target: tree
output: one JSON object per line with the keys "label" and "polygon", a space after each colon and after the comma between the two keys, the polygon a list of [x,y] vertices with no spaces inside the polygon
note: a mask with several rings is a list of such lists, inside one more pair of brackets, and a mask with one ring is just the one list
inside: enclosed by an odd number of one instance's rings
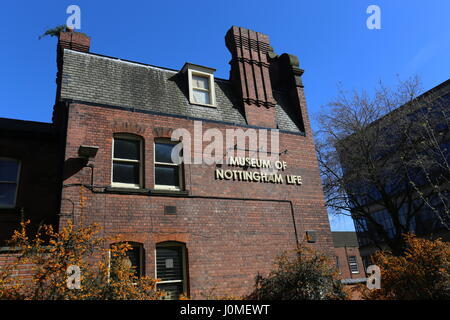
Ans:
{"label": "tree", "polygon": [[381,284],[380,289],[370,290],[365,287],[361,287],[363,299],[390,300],[414,300],[418,299],[422,300],[435,299],[450,299],[450,244],[439,239],[433,241],[417,238],[411,234],[405,236],[406,249],[404,255],[400,256],[394,256],[390,251],[378,251],[373,258],[375,264],[380,267],[381,273]]}
{"label": "tree", "polygon": [[[76,227],[70,222],[58,232],[54,231],[52,227],[45,225],[41,227],[37,234],[31,237],[27,234],[27,227],[31,224],[29,220],[21,223],[21,228],[15,232],[9,244],[14,250],[10,257],[11,263],[0,270],[0,299],[28,299],[32,300],[83,299],[93,299],[97,300],[110,299],[157,299],[164,294],[156,290],[156,280],[149,277],[135,277],[134,271],[126,261],[127,257],[126,252],[132,248],[128,243],[122,242],[112,246],[111,249],[105,249],[106,239],[99,237],[99,227],[95,225],[81,226]],[[80,288],[69,288],[68,283],[70,276],[67,271],[69,266],[76,266],[80,272]],[[32,269],[25,275],[22,271],[28,267]]]}
{"label": "tree", "polygon": [[[396,254],[401,254],[406,246],[402,234],[414,230],[414,223],[421,217],[427,205],[432,205],[432,201],[439,193],[447,195],[449,186],[444,179],[449,174],[437,174],[436,169],[443,158],[432,157],[431,151],[424,146],[431,142],[423,132],[423,127],[417,119],[419,115],[428,121],[431,130],[443,122],[437,117],[429,117],[436,109],[436,96],[431,94],[419,96],[420,82],[417,77],[399,82],[395,88],[389,88],[380,83],[372,97],[365,91],[348,93],[341,88],[336,99],[330,102],[319,116],[320,129],[316,134],[316,147],[327,204],[332,213],[352,216],[358,229],[363,231],[375,244],[383,243]],[[448,150],[444,150],[447,135],[438,135],[439,141],[433,142],[448,160]],[[424,178],[426,172],[437,188],[430,188]],[[433,112],[422,112],[430,108]],[[434,211],[439,211],[434,204]]]}
{"label": "tree", "polygon": [[347,296],[340,281],[335,278],[337,271],[332,264],[324,254],[320,253],[306,247],[301,247],[294,252],[285,252],[278,257],[275,262],[275,269],[271,271],[267,277],[257,275],[254,291],[246,298],[254,300],[311,300],[345,299]]}
{"label": "tree", "polygon": [[[421,181],[416,181],[410,177],[410,183],[427,208],[433,212],[439,219],[442,225],[450,230],[450,115],[449,111],[450,103],[450,93],[447,88],[447,91],[439,90],[422,97],[418,102],[423,106],[414,113],[414,119],[415,124],[413,132],[405,132],[411,145],[417,144],[421,146],[414,149],[415,155],[410,164],[416,171],[421,173]],[[423,190],[422,185],[426,185],[429,190]]]}

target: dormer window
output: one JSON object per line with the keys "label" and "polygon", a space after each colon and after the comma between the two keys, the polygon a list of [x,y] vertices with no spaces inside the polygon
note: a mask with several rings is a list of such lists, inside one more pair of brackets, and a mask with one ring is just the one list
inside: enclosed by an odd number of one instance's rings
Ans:
{"label": "dormer window", "polygon": [[209,68],[188,63],[186,63],[182,70],[183,73],[187,73],[189,92],[189,102],[193,104],[212,107],[216,106],[215,98],[214,77],[213,72],[214,74],[215,69]]}
{"label": "dormer window", "polygon": [[209,81],[209,77],[207,76],[203,76],[195,74],[192,74],[192,95],[193,103],[205,104],[208,105],[212,104],[211,102],[211,98]]}

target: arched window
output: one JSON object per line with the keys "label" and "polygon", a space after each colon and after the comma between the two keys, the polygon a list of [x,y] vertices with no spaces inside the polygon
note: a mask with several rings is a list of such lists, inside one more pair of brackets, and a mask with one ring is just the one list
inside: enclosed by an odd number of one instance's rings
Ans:
{"label": "arched window", "polygon": [[[145,275],[145,266],[144,259],[145,255],[144,251],[143,244],[135,242],[126,242],[131,245],[131,249],[126,251],[126,257],[120,261],[114,261],[114,259],[112,256],[111,264],[117,263],[121,263],[130,268],[134,271],[134,276],[140,277]],[[111,244],[111,247],[119,244],[121,243]]]}
{"label": "arched window", "polygon": [[175,163],[172,159],[172,152],[174,148],[179,142],[172,141],[167,139],[156,139],[154,147],[154,173],[155,189],[177,190],[181,190],[183,185],[182,172],[182,168],[181,164]]}
{"label": "arched window", "polygon": [[167,292],[163,299],[171,299],[169,300],[179,299],[181,294],[187,294],[186,267],[186,249],[184,244],[179,242],[163,242],[156,245],[156,278],[162,280],[156,284],[158,289]]}
{"label": "arched window", "polygon": [[20,161],[15,159],[5,158],[0,158],[0,208],[14,208],[16,205],[17,192],[19,180],[20,170]]}
{"label": "arched window", "polygon": [[141,137],[129,134],[115,134],[113,139],[112,172],[112,177],[111,182],[113,187],[136,188],[143,188],[143,142]]}

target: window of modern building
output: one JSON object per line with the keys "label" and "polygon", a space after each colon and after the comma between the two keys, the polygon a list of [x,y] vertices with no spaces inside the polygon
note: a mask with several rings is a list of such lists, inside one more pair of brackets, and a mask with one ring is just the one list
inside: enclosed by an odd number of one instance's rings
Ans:
{"label": "window of modern building", "polygon": [[141,188],[143,179],[141,159],[142,159],[142,140],[140,137],[126,134],[119,134],[114,136],[112,166],[112,186],[118,187],[135,188]]}
{"label": "window of modern building", "polygon": [[14,208],[16,204],[17,191],[18,187],[20,171],[20,161],[14,159],[4,158],[0,158],[0,208]]}
{"label": "window of modern building", "polygon": [[155,189],[181,190],[183,182],[182,175],[182,169],[181,164],[174,163],[172,159],[172,152],[177,143],[169,140],[156,140],[154,148],[154,169]]}
{"label": "window of modern building", "polygon": [[214,81],[214,74],[215,69],[213,69],[193,64],[187,63],[183,68],[182,72],[187,71],[189,91],[189,102],[192,104],[202,105],[211,107],[215,107],[216,105]]}
{"label": "window of modern building", "polygon": [[357,262],[356,256],[349,256],[348,259],[349,266],[351,273],[355,274],[359,273],[359,270]]}
{"label": "window of modern building", "polygon": [[135,276],[139,277],[144,276],[144,249],[142,244],[134,242],[127,242],[131,245],[131,249],[126,251],[126,257],[120,261],[116,260],[111,263],[119,263],[126,267],[131,268]]}
{"label": "window of modern building", "polygon": [[384,230],[386,231],[388,235],[391,239],[395,237],[396,230],[395,229],[392,219],[391,215],[388,213],[387,209],[383,209],[381,210],[373,213],[372,216],[375,221],[379,224],[383,226]]}
{"label": "window of modern building", "polygon": [[179,299],[180,295],[187,292],[186,281],[186,252],[184,244],[176,242],[165,242],[157,245],[156,250],[156,278],[162,280],[157,283],[157,289],[167,292],[163,299],[168,299],[170,300]]}

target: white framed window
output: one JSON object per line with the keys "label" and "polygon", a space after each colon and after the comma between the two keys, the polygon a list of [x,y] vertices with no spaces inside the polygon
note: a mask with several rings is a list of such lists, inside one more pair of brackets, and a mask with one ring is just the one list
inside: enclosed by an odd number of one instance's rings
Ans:
{"label": "white framed window", "polygon": [[157,284],[157,289],[167,292],[163,299],[170,300],[174,300],[179,299],[180,295],[187,293],[187,283],[186,279],[187,275],[186,268],[186,249],[183,243],[169,241],[167,242],[157,244],[155,252],[155,272],[156,278],[161,280]]}
{"label": "white framed window", "polygon": [[208,74],[196,72],[189,70],[190,78],[190,101],[192,104],[196,104],[210,106],[214,106],[215,104],[213,100],[213,94],[211,89],[214,87],[213,76]]}
{"label": "white framed window", "polygon": [[16,205],[17,192],[18,188],[21,164],[19,160],[15,159],[7,158],[0,158],[0,208],[14,208]]}
{"label": "white framed window", "polygon": [[142,147],[143,142],[140,137],[129,134],[115,134],[113,139],[112,156],[112,167],[111,184],[113,187],[134,188],[141,188],[143,185],[143,171],[142,160],[143,156]]}
{"label": "white framed window", "polygon": [[357,262],[356,256],[349,256],[348,259],[349,267],[352,274],[358,274],[359,272],[359,270]]}
{"label": "white framed window", "polygon": [[154,145],[154,183],[155,189],[172,190],[177,191],[182,189],[183,182],[182,175],[182,168],[181,164],[174,163],[172,159],[172,150],[179,142],[172,141],[163,139],[156,139]]}
{"label": "white framed window", "polygon": [[184,66],[183,70],[187,70],[188,81],[189,91],[189,102],[193,104],[211,107],[216,107],[215,86],[214,77],[213,72],[214,74],[215,69],[208,68],[188,63]]}

